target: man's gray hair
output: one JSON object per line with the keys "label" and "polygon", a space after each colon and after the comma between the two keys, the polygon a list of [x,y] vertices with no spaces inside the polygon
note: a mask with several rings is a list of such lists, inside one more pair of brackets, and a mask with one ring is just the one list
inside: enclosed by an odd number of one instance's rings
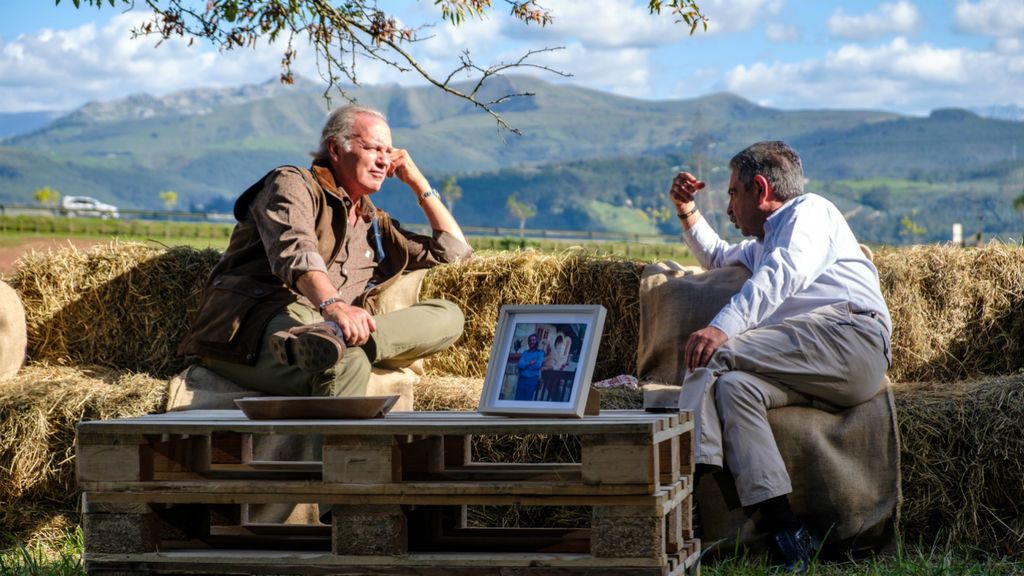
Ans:
{"label": "man's gray hair", "polygon": [[804,193],[804,177],[800,158],[796,151],[783,141],[763,141],[752,145],[735,155],[730,161],[729,165],[731,169],[736,171],[738,181],[748,188],[753,184],[755,176],[760,174],[770,183],[777,199],[783,201],[787,201]]}
{"label": "man's gray hair", "polygon": [[350,141],[354,134],[355,119],[362,114],[373,116],[386,122],[387,120],[383,113],[371,107],[350,104],[336,109],[329,114],[322,131],[318,150],[310,153],[316,163],[329,163],[329,153],[328,144],[333,138],[340,144],[346,152],[352,151]]}

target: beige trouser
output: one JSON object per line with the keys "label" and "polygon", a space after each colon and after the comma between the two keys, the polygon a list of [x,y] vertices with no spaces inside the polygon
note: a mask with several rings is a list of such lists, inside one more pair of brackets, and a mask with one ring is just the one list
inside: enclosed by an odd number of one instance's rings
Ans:
{"label": "beige trouser", "polygon": [[216,373],[244,387],[271,395],[286,396],[365,396],[372,367],[391,368],[396,369],[408,366],[417,360],[439,352],[453,344],[463,333],[464,317],[457,305],[445,300],[433,299],[423,301],[406,308],[374,317],[377,329],[367,344],[359,347],[347,347],[341,362],[322,373],[311,374],[297,367],[278,364],[269,350],[269,336],[277,331],[323,321],[322,316],[316,311],[296,303],[289,306],[271,320],[264,332],[257,363],[252,366],[204,358],[203,363]]}
{"label": "beige trouser", "polygon": [[733,475],[741,504],[748,506],[792,491],[791,482],[767,419],[767,410],[788,405],[808,405],[833,411],[865,402],[876,395],[889,365],[888,341],[883,324],[871,316],[851,313],[847,304],[826,306],[792,318],[780,324],[753,329],[729,340],[716,351],[707,366],[687,373],[681,390],[680,407],[695,413],[698,435],[695,451],[696,462],[719,467],[725,462]]}

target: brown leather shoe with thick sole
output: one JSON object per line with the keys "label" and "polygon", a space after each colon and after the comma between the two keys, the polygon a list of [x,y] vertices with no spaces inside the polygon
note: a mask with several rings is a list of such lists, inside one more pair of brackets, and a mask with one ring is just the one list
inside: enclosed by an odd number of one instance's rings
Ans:
{"label": "brown leather shoe with thick sole", "polygon": [[276,362],[285,365],[295,365],[306,372],[320,373],[337,364],[344,357],[345,345],[337,330],[337,325],[331,322],[323,322],[291,328],[290,330],[274,332],[270,337],[270,350]]}

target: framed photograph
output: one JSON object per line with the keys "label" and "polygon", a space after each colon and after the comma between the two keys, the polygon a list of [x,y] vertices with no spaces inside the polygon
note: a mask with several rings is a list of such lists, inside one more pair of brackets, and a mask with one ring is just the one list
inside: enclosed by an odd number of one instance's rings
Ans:
{"label": "framed photograph", "polygon": [[501,308],[478,411],[482,413],[579,418],[583,416],[606,314],[605,307],[598,305],[508,305]]}

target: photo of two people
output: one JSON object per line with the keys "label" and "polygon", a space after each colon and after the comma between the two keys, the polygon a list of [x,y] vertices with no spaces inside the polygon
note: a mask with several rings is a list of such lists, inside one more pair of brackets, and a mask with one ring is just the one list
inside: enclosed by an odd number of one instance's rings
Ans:
{"label": "photo of two people", "polygon": [[570,401],[576,378],[583,342],[586,335],[587,323],[536,323],[522,322],[515,325],[510,349],[506,361],[498,400],[550,402],[566,403]]}

